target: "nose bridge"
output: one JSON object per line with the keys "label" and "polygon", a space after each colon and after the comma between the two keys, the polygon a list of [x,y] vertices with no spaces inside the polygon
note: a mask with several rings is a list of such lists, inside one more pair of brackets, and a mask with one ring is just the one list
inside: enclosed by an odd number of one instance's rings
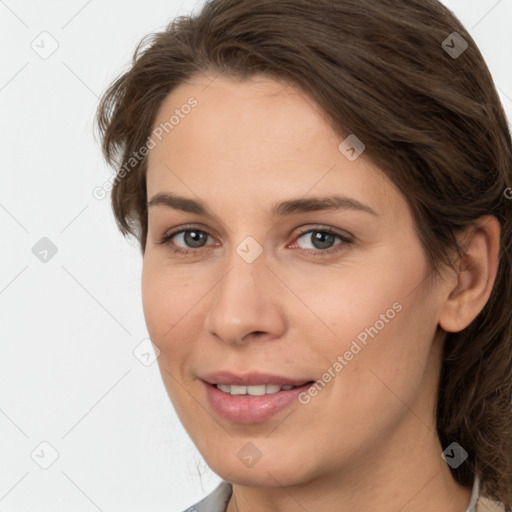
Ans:
{"label": "nose bridge", "polygon": [[249,333],[260,332],[266,333],[272,336],[277,336],[284,323],[271,292],[270,273],[266,266],[266,259],[262,252],[253,260],[255,247],[251,240],[245,240],[234,250],[229,259],[226,272],[217,285],[212,291],[213,297],[208,313],[207,324],[208,331],[226,342],[233,343],[240,343]]}

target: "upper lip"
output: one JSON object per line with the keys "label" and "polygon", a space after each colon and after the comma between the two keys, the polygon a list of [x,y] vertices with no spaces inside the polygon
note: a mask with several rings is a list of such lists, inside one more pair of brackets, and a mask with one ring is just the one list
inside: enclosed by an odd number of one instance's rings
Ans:
{"label": "upper lip", "polygon": [[201,379],[209,384],[240,385],[251,386],[265,384],[285,385],[302,386],[313,379],[300,379],[282,376],[268,373],[252,372],[241,374],[237,374],[227,371],[218,371],[202,376]]}

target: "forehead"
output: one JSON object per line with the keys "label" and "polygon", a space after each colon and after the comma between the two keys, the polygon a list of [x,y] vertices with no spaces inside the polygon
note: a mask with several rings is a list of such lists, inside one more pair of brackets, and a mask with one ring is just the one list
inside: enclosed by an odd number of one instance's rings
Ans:
{"label": "forehead", "polygon": [[[218,142],[226,135],[231,135],[231,139],[239,143],[245,138],[244,148],[250,147],[252,138],[259,137],[255,143],[261,144],[261,139],[269,139],[275,135],[279,144],[295,141],[294,150],[300,150],[301,142],[306,142],[320,130],[335,143],[338,138],[326,124],[323,114],[318,106],[307,96],[296,88],[260,75],[241,81],[222,76],[214,77],[200,75],[180,85],[168,94],[158,110],[152,130],[164,127],[163,137],[168,142],[167,147],[180,138],[180,143],[192,138],[199,139],[195,143],[208,142],[214,139]],[[153,154],[158,155],[163,148],[160,146]],[[189,108],[188,104],[194,104],[194,108]]]}
{"label": "forehead", "polygon": [[[225,195],[249,186],[255,194],[260,188],[263,197],[267,195],[269,189],[303,195],[314,188],[314,192],[329,191],[342,185],[354,193],[367,196],[371,189],[380,191],[375,196],[377,203],[387,194],[381,189],[389,185],[384,175],[363,156],[351,163],[340,151],[339,146],[344,137],[335,132],[317,104],[299,89],[263,76],[258,76],[240,82],[224,77],[198,76],[173,90],[162,103],[157,113],[152,132],[159,129],[161,139],[153,137],[157,145],[149,151],[147,184],[149,197],[163,189],[179,189],[190,194],[191,189],[195,193],[215,191]],[[232,188],[226,190],[227,182]]]}

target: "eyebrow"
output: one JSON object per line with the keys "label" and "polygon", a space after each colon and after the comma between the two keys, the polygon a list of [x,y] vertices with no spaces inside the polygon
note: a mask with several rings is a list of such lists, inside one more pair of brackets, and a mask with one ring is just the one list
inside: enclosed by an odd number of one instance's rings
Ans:
{"label": "eyebrow", "polygon": [[[273,204],[271,211],[272,216],[284,216],[301,213],[326,210],[351,210],[363,212],[378,216],[378,213],[374,211],[371,207],[355,199],[338,194],[328,195],[330,196],[292,199]],[[175,194],[167,193],[158,193],[147,203],[148,207],[161,206],[212,218],[216,217],[202,201],[184,197]]]}

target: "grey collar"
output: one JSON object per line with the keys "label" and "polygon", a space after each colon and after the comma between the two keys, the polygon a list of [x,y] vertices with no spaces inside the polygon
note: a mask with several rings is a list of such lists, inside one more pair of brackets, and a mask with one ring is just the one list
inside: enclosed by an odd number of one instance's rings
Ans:
{"label": "grey collar", "polygon": [[476,512],[477,510],[478,501],[480,492],[480,479],[479,475],[476,471],[475,473],[474,482],[472,492],[470,497],[470,501],[467,508],[465,512]]}

